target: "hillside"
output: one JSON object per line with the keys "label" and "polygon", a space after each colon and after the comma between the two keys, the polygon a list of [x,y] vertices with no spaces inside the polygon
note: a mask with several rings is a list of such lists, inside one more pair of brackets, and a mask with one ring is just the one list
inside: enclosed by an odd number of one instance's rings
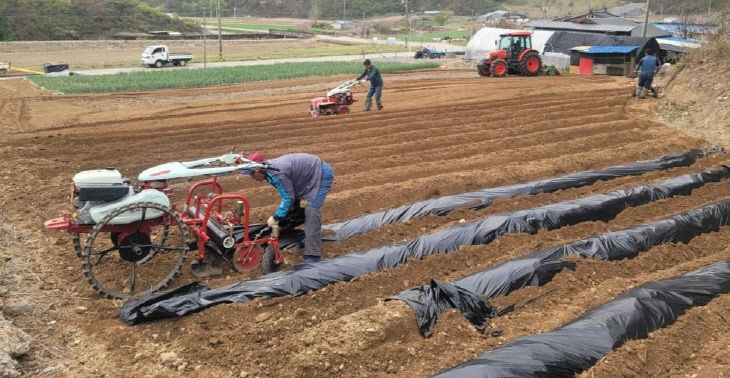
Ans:
{"label": "hillside", "polygon": [[0,4],[0,40],[8,41],[17,40],[56,40],[79,39],[103,39],[119,32],[146,32],[152,30],[169,30],[183,32],[194,32],[200,30],[197,26],[176,17],[169,17],[163,12],[137,0],[2,0]]}
{"label": "hillside", "polygon": [[726,148],[730,148],[730,90],[730,72],[727,68],[727,62],[730,57],[730,35],[725,34],[682,62],[677,68],[677,73],[672,79],[666,91],[666,96],[661,105],[661,114],[665,122],[678,128],[701,136]]}
{"label": "hillside", "polygon": [[[354,19],[391,14],[404,14],[405,9],[403,0],[383,0],[375,1],[353,0],[348,1],[336,0],[290,0],[273,2],[241,0],[220,0],[221,12],[224,17],[239,16],[313,18],[336,19]],[[590,9],[599,9],[608,8],[641,0],[451,0],[447,1],[433,0],[408,0],[409,7],[413,14],[421,14],[426,10],[444,10],[453,12],[457,15],[470,16],[482,14],[499,9],[503,9],[526,12],[530,17],[535,18],[541,16],[549,18],[570,14],[578,14],[586,12]],[[209,8],[209,0],[141,0],[155,7],[184,16],[201,16],[203,8]],[[696,14],[707,11],[707,0],[688,0],[680,2],[652,2],[652,11],[658,14],[679,13],[683,10],[688,14]],[[720,10],[722,1],[712,1],[713,10]],[[541,14],[541,7],[546,7]]]}

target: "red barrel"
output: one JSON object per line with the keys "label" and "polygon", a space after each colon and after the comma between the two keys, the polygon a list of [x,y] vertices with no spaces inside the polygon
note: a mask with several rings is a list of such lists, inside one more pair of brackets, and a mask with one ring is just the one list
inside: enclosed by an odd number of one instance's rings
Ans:
{"label": "red barrel", "polygon": [[593,73],[593,59],[591,58],[580,58],[579,63],[579,73],[582,75],[592,75]]}

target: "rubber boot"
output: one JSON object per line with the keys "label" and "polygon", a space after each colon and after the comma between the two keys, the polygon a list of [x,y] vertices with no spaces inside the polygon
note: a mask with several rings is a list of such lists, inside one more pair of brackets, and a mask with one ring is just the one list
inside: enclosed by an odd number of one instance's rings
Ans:
{"label": "rubber boot", "polygon": [[370,111],[371,109],[372,103],[372,99],[368,98],[365,102],[365,106],[364,111]]}
{"label": "rubber boot", "polygon": [[641,99],[645,99],[648,91],[647,89],[642,87],[643,88],[640,88],[639,98]]}
{"label": "rubber boot", "polygon": [[377,110],[382,110],[383,108],[382,102],[380,100],[376,100]]}

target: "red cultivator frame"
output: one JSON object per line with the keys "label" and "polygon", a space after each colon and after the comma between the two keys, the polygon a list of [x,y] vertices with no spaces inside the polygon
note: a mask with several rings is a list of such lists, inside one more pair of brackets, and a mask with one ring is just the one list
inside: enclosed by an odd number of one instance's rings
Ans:
{"label": "red cultivator frame", "polygon": [[[50,231],[64,230],[71,235],[76,254],[81,260],[84,277],[96,291],[106,298],[131,298],[144,296],[164,288],[180,273],[189,249],[197,249],[197,261],[192,266],[193,273],[201,277],[221,272],[223,267],[213,266],[205,261],[207,253],[230,263],[237,272],[252,270],[259,266],[264,274],[274,271],[283,260],[279,252],[279,227],[269,228],[264,224],[250,224],[250,207],[248,199],[240,194],[224,194],[217,176],[241,170],[260,169],[275,169],[267,164],[247,161],[240,155],[231,153],[220,157],[184,163],[169,163],[149,169],[139,175],[141,186],[133,186],[114,169],[79,172],[74,178],[71,195],[74,212],[64,212],[62,217],[45,221],[45,228]],[[173,191],[167,187],[169,179],[207,175],[214,177],[196,183],[188,189],[184,209],[179,212],[169,199]],[[198,166],[222,162],[231,164],[237,161],[244,162],[229,166],[193,169]],[[81,234],[89,234],[82,246]],[[288,221],[288,227],[294,228],[298,223]],[[193,241],[189,240],[190,232],[195,236]]]}
{"label": "red cultivator frame", "polygon": [[[189,189],[182,218],[197,237],[198,263],[202,265],[206,250],[214,252],[230,262],[238,272],[255,269],[261,263],[263,272],[268,273],[275,270],[275,265],[284,261],[279,254],[278,239],[278,229],[270,233],[268,237],[262,237],[263,232],[270,230],[258,224],[252,241],[252,230],[249,224],[250,208],[248,200],[241,194],[224,194],[216,178],[196,183]],[[207,187],[211,188],[209,194],[195,194],[196,190]],[[234,202],[227,213],[223,213],[224,203]],[[226,251],[232,251],[232,258],[228,259]]]}

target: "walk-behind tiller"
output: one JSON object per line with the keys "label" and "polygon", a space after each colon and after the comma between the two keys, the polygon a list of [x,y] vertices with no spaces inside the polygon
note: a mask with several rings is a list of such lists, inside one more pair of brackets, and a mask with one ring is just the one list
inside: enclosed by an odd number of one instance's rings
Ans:
{"label": "walk-behind tiller", "polygon": [[[271,229],[264,224],[249,224],[250,210],[248,199],[240,194],[224,194],[217,177],[237,171],[257,169],[277,170],[268,164],[249,161],[240,154],[229,153],[218,157],[186,162],[167,163],[143,171],[138,177],[140,185],[134,186],[114,168],[79,172],[74,176],[71,188],[71,201],[73,212],[64,211],[62,217],[45,221],[46,230],[64,230],[71,234],[76,255],[81,259],[83,274],[93,289],[106,298],[130,298],[141,297],[165,288],[180,272],[189,249],[197,249],[197,262],[190,267],[195,275],[204,276],[221,271],[221,267],[214,267],[204,259],[207,253],[229,262],[239,272],[255,269],[259,264],[264,274],[274,271],[284,258],[279,254],[279,227]],[[173,190],[167,186],[170,180],[197,176],[213,176],[191,186],[187,192],[184,208],[179,212],[170,200]],[[279,222],[283,232],[303,223],[303,210],[294,209],[288,218]],[[187,239],[191,231],[195,236],[195,243]],[[82,246],[81,234],[89,234]]]}
{"label": "walk-behind tiller", "polygon": [[356,101],[353,97],[351,90],[352,87],[362,83],[358,80],[351,80],[343,83],[328,92],[325,97],[316,97],[311,100],[310,109],[310,114],[313,119],[321,115],[325,115],[346,114],[350,113],[349,107]]}

